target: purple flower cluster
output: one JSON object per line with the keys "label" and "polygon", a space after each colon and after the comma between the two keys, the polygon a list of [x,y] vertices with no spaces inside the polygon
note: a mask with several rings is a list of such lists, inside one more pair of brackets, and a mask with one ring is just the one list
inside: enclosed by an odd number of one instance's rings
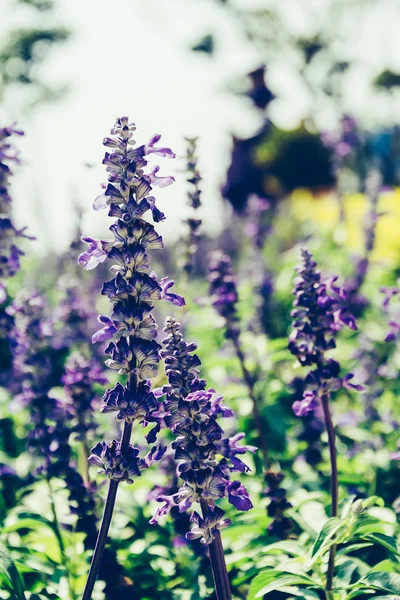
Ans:
{"label": "purple flower cluster", "polygon": [[357,122],[354,118],[348,115],[344,115],[341,120],[340,124],[340,128],[337,134],[327,131],[323,132],[321,136],[323,142],[326,146],[334,151],[335,168],[338,168],[343,160],[360,144],[360,135]]}
{"label": "purple flower cluster", "polygon": [[240,333],[238,322],[237,307],[238,297],[236,277],[234,275],[230,258],[217,250],[211,257],[209,268],[209,292],[213,306],[217,312],[224,320],[226,328],[226,336],[229,338],[237,338]]}
{"label": "purple flower cluster", "polygon": [[351,384],[352,374],[348,374],[340,379],[340,365],[338,361],[326,357],[326,352],[336,347],[335,339],[337,332],[345,326],[355,330],[356,326],[354,318],[348,311],[346,305],[346,295],[343,289],[337,286],[336,277],[323,281],[312,255],[306,247],[301,249],[302,264],[297,270],[298,275],[296,279],[294,292],[295,298],[291,315],[293,319],[293,329],[289,338],[289,349],[297,358],[302,366],[308,366],[315,365],[315,369],[310,371],[305,379],[306,388],[302,401],[297,401],[292,405],[296,416],[303,416],[316,409],[322,396],[342,387],[360,390],[361,386]]}
{"label": "purple flower cluster", "polygon": [[[106,152],[103,162],[109,175],[103,193],[95,199],[94,209],[109,207],[109,216],[116,220],[110,227],[113,240],[98,240],[87,237],[82,238],[88,245],[88,249],[79,256],[78,261],[88,270],[109,259],[115,278],[104,283],[102,292],[113,304],[112,315],[99,317],[102,328],[93,335],[92,342],[111,340],[104,352],[108,355],[107,366],[129,376],[128,385],[117,383],[112,390],[107,390],[103,400],[102,412],[116,412],[118,417],[131,427],[134,419],[145,425],[149,422],[157,422],[156,403],[147,380],[157,374],[160,346],[155,340],[157,333],[157,326],[152,313],[156,301],[164,298],[179,306],[184,304],[183,298],[168,291],[174,283],[166,277],[158,281],[155,273],[149,273],[151,259],[148,250],[163,248],[163,242],[152,224],[143,219],[144,215],[150,211],[155,222],[163,221],[166,216],[157,208],[155,196],[150,195],[153,186],[166,186],[173,182],[173,177],[158,177],[159,166],[154,166],[149,172],[147,156],[153,154],[174,158],[174,153],[168,148],[156,146],[161,136],[155,135],[147,145],[136,146],[133,134],[136,128],[125,116],[117,119],[110,136],[104,139],[103,144],[112,151]],[[132,482],[132,478],[162,454],[158,449],[154,449],[143,459],[139,459],[137,449],[128,444],[123,448],[121,443],[114,440],[110,443],[101,442],[93,449],[89,461],[101,468],[111,480]],[[155,440],[154,432],[148,439]]]}
{"label": "purple flower cluster", "polygon": [[214,537],[215,531],[227,526],[231,521],[223,518],[224,512],[214,504],[221,498],[228,497],[229,502],[239,510],[248,511],[252,506],[248,493],[244,486],[237,480],[231,481],[230,473],[234,471],[245,472],[249,469],[238,457],[249,451],[254,453],[255,447],[240,445],[245,434],[237,434],[227,439],[218,421],[218,416],[229,417],[233,415],[232,411],[222,403],[222,397],[212,389],[206,390],[206,381],[199,378],[200,359],[195,353],[196,345],[185,341],[180,331],[180,324],[170,317],[166,321],[164,330],[168,335],[163,341],[164,350],[160,353],[164,356],[169,383],[159,390],[157,396],[165,398],[160,404],[164,410],[164,423],[176,437],[171,445],[175,458],[178,462],[178,473],[184,484],[173,496],[159,495],[156,500],[163,503],[154,516],[150,523],[157,523],[158,519],[177,506],[180,512],[187,511],[196,501],[202,505],[203,517],[194,511],[192,517],[193,529],[186,535],[189,540],[200,538],[203,543],[210,544]]}
{"label": "purple flower cluster", "polygon": [[[76,356],[72,355],[67,363],[64,381],[67,393],[66,401],[53,397],[51,389],[60,385],[61,373],[56,364],[57,354],[52,346],[54,335],[53,323],[48,314],[48,307],[43,297],[38,292],[29,292],[24,290],[19,293],[14,302],[7,310],[14,317],[14,327],[12,336],[14,377],[12,389],[16,400],[29,409],[31,428],[28,437],[28,448],[35,457],[37,466],[35,474],[45,479],[60,478],[65,482],[68,493],[71,512],[76,516],[76,529],[86,534],[87,543],[91,545],[96,535],[96,524],[93,495],[76,468],[71,445],[71,435],[80,434],[84,410],[93,397],[93,389],[89,398],[83,387],[93,385],[87,381],[88,374],[77,372],[82,363],[76,364]],[[90,379],[103,383],[96,370],[90,370]]]}
{"label": "purple flower cluster", "polygon": [[185,254],[183,268],[188,273],[192,272],[194,265],[194,258],[197,251],[200,237],[199,231],[202,221],[194,216],[201,205],[200,196],[201,198],[201,190],[199,186],[201,178],[197,168],[197,138],[185,138],[188,144],[187,149],[187,163],[186,168],[188,175],[187,182],[191,185],[191,189],[187,192],[189,206],[193,209],[194,215],[184,221],[188,226],[188,233],[184,242],[185,248]]}
{"label": "purple flower cluster", "polygon": [[97,427],[93,417],[94,409],[97,408],[96,393],[96,386],[103,386],[107,384],[107,379],[97,362],[93,359],[88,359],[79,352],[75,351],[66,359],[64,374],[62,378],[66,395],[67,402],[66,409],[70,416],[71,421],[70,423],[71,431],[77,435],[77,439],[85,443],[89,434],[89,437]]}
{"label": "purple flower cluster", "polygon": [[397,287],[386,288],[382,288],[381,292],[384,294],[382,305],[384,310],[389,316],[389,329],[385,338],[385,342],[392,342],[400,340],[400,313],[397,307],[393,308],[393,298],[398,297],[400,293],[400,279]]}
{"label": "purple flower cluster", "polygon": [[285,488],[280,487],[285,475],[281,472],[276,473],[270,470],[265,473],[265,480],[268,486],[265,490],[264,493],[270,500],[267,510],[268,516],[274,519],[268,527],[268,531],[279,538],[284,539],[288,536],[292,528],[292,524],[291,519],[284,515],[284,511],[292,507],[291,503],[287,500]]}
{"label": "purple flower cluster", "polygon": [[261,250],[263,248],[267,236],[271,230],[271,223],[274,210],[271,202],[257,195],[254,194],[249,197],[246,211],[248,216],[248,220],[245,227],[245,232],[252,242],[257,250]]}
{"label": "purple flower cluster", "polygon": [[13,125],[9,127],[0,128],[0,304],[6,300],[7,295],[5,281],[6,278],[13,276],[17,273],[20,267],[20,257],[24,253],[17,247],[16,243],[19,238],[24,238],[33,239],[25,234],[25,228],[19,230],[15,226],[12,219],[12,200],[9,192],[10,178],[12,171],[9,165],[12,163],[16,164],[21,163],[18,154],[13,146],[7,139],[13,135],[23,135],[23,132],[17,129]]}
{"label": "purple flower cluster", "polygon": [[96,322],[96,312],[88,297],[82,287],[81,283],[77,278],[67,273],[59,278],[57,282],[57,290],[59,294],[58,302],[54,312],[54,322],[60,324],[59,330],[56,329],[53,346],[59,348],[67,346],[68,348],[75,347],[80,347],[89,343],[91,328]]}

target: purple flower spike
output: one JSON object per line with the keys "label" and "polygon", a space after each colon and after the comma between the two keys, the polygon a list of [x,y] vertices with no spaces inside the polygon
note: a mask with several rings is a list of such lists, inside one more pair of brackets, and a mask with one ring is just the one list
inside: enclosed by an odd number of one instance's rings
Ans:
{"label": "purple flower spike", "polygon": [[302,400],[296,401],[293,405],[293,409],[296,415],[302,417],[316,410],[322,397],[341,387],[360,391],[363,387],[349,382],[354,375],[348,374],[343,378],[339,378],[340,366],[339,362],[326,357],[326,352],[336,347],[336,339],[337,332],[346,326],[355,331],[356,327],[354,316],[349,313],[346,304],[348,296],[345,290],[336,284],[337,277],[323,280],[312,255],[307,248],[303,248],[301,252],[302,264],[297,270],[298,275],[295,280],[295,298],[291,315],[293,319],[293,328],[289,338],[289,349],[297,358],[301,365],[306,366],[316,365],[316,369],[309,372],[305,379],[306,387]]}
{"label": "purple flower spike", "polygon": [[[151,522],[156,523],[160,517],[167,513],[176,505],[180,512],[188,511],[194,502],[201,502],[203,513],[207,505],[209,512],[204,520],[194,513],[192,518],[197,525],[186,535],[189,540],[200,538],[202,543],[208,544],[212,543],[217,530],[221,528],[223,511],[213,505],[219,498],[228,497],[230,503],[240,510],[248,511],[252,505],[245,487],[238,481],[231,481],[230,476],[232,471],[244,471],[249,469],[237,456],[256,449],[239,444],[245,434],[238,434],[230,438],[224,437],[223,429],[216,420],[220,416],[232,416],[232,411],[222,404],[222,397],[213,389],[206,390],[206,381],[199,378],[200,361],[195,353],[196,345],[186,343],[180,331],[180,325],[170,316],[166,321],[164,330],[167,334],[161,356],[165,359],[166,371],[169,383],[162,388],[164,398],[162,402],[159,389],[154,395],[160,403],[160,413],[164,412],[163,420],[170,429],[175,438],[171,445],[175,459],[178,463],[178,474],[184,483],[174,495],[160,494],[156,499],[165,504],[157,510]],[[225,520],[224,527],[229,523]]]}

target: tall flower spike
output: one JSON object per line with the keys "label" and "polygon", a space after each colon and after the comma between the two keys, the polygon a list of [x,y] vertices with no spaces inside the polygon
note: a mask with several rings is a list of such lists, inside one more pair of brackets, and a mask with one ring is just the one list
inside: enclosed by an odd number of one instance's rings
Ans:
{"label": "tall flower spike", "polygon": [[[360,390],[361,386],[350,383],[351,373],[340,379],[340,366],[339,362],[326,356],[326,352],[336,347],[335,337],[338,331],[345,326],[356,329],[354,317],[348,312],[346,305],[347,296],[343,289],[339,288],[336,284],[337,277],[327,280],[323,280],[311,253],[305,246],[301,251],[302,264],[297,270],[298,275],[296,279],[294,292],[295,298],[292,311],[293,329],[289,338],[289,348],[303,366],[314,366],[305,379],[305,388],[303,399],[294,403],[293,408],[296,416],[304,416],[321,405],[323,411],[328,440],[331,470],[331,516],[336,517],[338,513],[338,478],[335,433],[329,403],[331,392],[342,387]],[[326,582],[326,595],[331,597],[335,564],[336,545],[333,545],[330,550]]]}
{"label": "tall flower spike", "polygon": [[200,183],[201,179],[197,166],[197,138],[186,138],[187,144],[187,152],[186,157],[187,161],[186,170],[188,175],[187,180],[191,187],[187,194],[188,200],[188,204],[192,210],[192,214],[184,221],[188,227],[188,231],[184,243],[184,254],[183,268],[186,273],[191,273],[194,267],[194,260],[198,248],[200,236],[199,230],[202,222],[197,216],[197,211],[201,205],[200,199],[201,195]]}
{"label": "tall flower spike", "polygon": [[240,340],[240,326],[237,305],[239,299],[235,274],[229,257],[218,251],[212,255],[209,268],[209,294],[213,305],[217,313],[221,316],[225,330],[225,335],[227,339],[231,340],[242,371],[244,381],[247,387],[249,397],[252,402],[252,410],[253,418],[258,437],[257,441],[260,448],[265,472],[269,469],[268,445],[266,437],[267,433],[267,427],[262,416],[259,405],[260,400],[254,388],[255,383],[254,378],[246,366],[246,359]]}
{"label": "tall flower spike", "polygon": [[160,459],[165,449],[153,447],[145,457],[140,458],[138,449],[129,444],[134,421],[144,426],[155,422],[155,427],[148,436],[148,441],[155,441],[160,425],[157,403],[148,380],[157,374],[160,346],[155,340],[157,328],[152,312],[156,301],[165,299],[181,307],[184,303],[183,298],[169,291],[174,282],[164,278],[158,281],[155,273],[150,272],[150,250],[163,248],[163,242],[152,224],[143,219],[146,213],[151,212],[154,223],[163,220],[166,216],[157,208],[155,197],[151,195],[153,185],[164,187],[173,182],[173,177],[158,177],[159,166],[149,168],[147,156],[153,154],[173,158],[174,154],[169,148],[156,146],[161,136],[153,136],[149,143],[137,146],[133,137],[136,127],[126,116],[117,119],[110,137],[106,137],[103,142],[108,149],[103,160],[108,176],[108,182],[94,202],[95,210],[108,207],[108,214],[115,220],[109,228],[114,239],[100,241],[90,237],[82,237],[89,247],[77,260],[89,270],[107,260],[111,262],[112,279],[104,283],[101,293],[109,298],[113,306],[110,316],[100,316],[101,329],[93,335],[93,342],[109,340],[105,353],[109,356],[106,365],[129,377],[127,385],[119,383],[105,393],[101,410],[106,413],[114,412],[117,419],[124,422],[121,441],[101,442],[94,447],[89,458],[110,480],[104,514],[84,593],[83,600],[91,598],[112,516],[119,483],[123,481],[130,483],[155,461]]}
{"label": "tall flower spike", "polygon": [[20,257],[23,253],[16,244],[20,238],[35,239],[25,234],[25,228],[21,229],[17,229],[13,223],[12,214],[12,199],[9,192],[10,178],[13,173],[10,167],[10,163],[19,164],[20,160],[17,152],[13,146],[8,140],[12,135],[23,135],[23,132],[17,129],[13,125],[9,127],[0,128],[0,305],[7,299],[6,284],[6,279],[14,275],[19,271],[20,265]]}
{"label": "tall flower spike", "polygon": [[335,339],[338,331],[346,326],[354,330],[356,329],[355,319],[349,312],[347,306],[347,293],[336,284],[337,277],[323,280],[311,253],[305,248],[301,249],[302,264],[297,270],[298,275],[295,280],[294,294],[295,298],[291,314],[293,321],[293,328],[289,338],[289,349],[303,366],[316,366],[308,374],[305,380],[306,386],[302,400],[295,402],[293,406],[294,411],[297,416],[303,416],[315,409],[323,396],[341,387],[359,389],[361,387],[351,383],[352,375],[348,374],[340,379],[340,366],[339,362],[326,356],[326,352],[336,347]]}
{"label": "tall flower spike", "polygon": [[[229,502],[239,510],[248,511],[252,506],[247,490],[238,480],[231,480],[231,473],[235,471],[244,472],[249,469],[238,457],[249,451],[254,452],[256,448],[239,444],[244,434],[238,434],[230,438],[224,437],[224,432],[218,421],[219,417],[232,416],[232,411],[222,403],[222,397],[212,389],[206,389],[206,381],[199,378],[200,360],[195,353],[196,345],[185,341],[180,331],[180,324],[169,316],[166,321],[164,330],[168,335],[163,341],[164,348],[161,353],[165,361],[168,384],[158,391],[157,396],[165,398],[159,405],[164,411],[164,422],[175,437],[171,445],[178,465],[178,474],[184,483],[176,493],[169,496],[161,495],[155,498],[162,504],[151,521],[154,524],[174,507],[178,506],[180,513],[189,510],[195,502],[200,504],[202,516],[193,511],[191,520],[194,527],[186,534],[189,540],[200,538],[201,542],[211,546],[210,555],[218,598],[227,598],[231,596],[221,595],[221,586],[225,585],[225,591],[229,589],[219,530],[229,525],[231,520],[223,518],[225,512],[215,505],[219,499],[227,497]],[[218,568],[224,569],[224,577],[222,582],[219,574]],[[215,560],[216,553],[219,558]]]}

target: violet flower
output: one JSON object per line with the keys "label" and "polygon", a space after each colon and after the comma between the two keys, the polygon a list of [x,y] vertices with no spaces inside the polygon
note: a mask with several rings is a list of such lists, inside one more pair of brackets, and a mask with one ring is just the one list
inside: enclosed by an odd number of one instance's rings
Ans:
{"label": "violet flower", "polygon": [[179,306],[184,304],[183,298],[169,291],[173,282],[164,277],[159,283],[155,274],[150,271],[150,250],[163,248],[163,242],[153,225],[143,218],[149,211],[156,223],[166,218],[157,206],[155,197],[151,195],[152,186],[172,183],[173,178],[161,178],[157,176],[158,168],[148,169],[148,156],[152,154],[173,158],[174,154],[169,148],[157,146],[161,136],[155,135],[147,145],[136,146],[133,136],[136,127],[126,116],[117,119],[110,137],[105,138],[103,144],[111,150],[105,153],[103,162],[108,173],[108,182],[94,203],[95,210],[108,207],[108,214],[115,220],[109,228],[114,238],[110,240],[99,240],[89,237],[82,238],[88,245],[88,249],[79,256],[78,261],[88,270],[107,260],[111,262],[111,267],[114,277],[103,285],[102,294],[108,297],[114,308],[109,316],[100,316],[101,329],[93,335],[93,342],[110,340],[105,352],[108,357],[106,363],[108,367],[128,376],[128,384],[117,383],[112,390],[107,390],[103,400],[103,412],[113,412],[124,424],[121,440],[108,443],[103,441],[93,448],[89,461],[99,467],[110,480],[109,489],[102,522],[84,593],[83,600],[87,600],[91,597],[112,516],[118,485],[122,480],[130,483],[155,461],[160,459],[166,448],[153,447],[145,457],[139,459],[139,450],[129,444],[134,420],[143,426],[155,422],[155,427],[147,437],[149,443],[153,443],[160,426],[156,402],[147,380],[156,376],[159,360],[159,344],[155,341],[157,326],[152,313],[156,301],[164,298]]}
{"label": "violet flower", "polygon": [[13,363],[13,388],[16,402],[26,406],[30,415],[30,429],[27,440],[29,452],[34,458],[35,469],[34,474],[50,483],[53,478],[58,478],[64,481],[67,489],[71,513],[76,516],[76,530],[85,533],[86,544],[93,543],[96,533],[95,509],[93,495],[77,470],[71,445],[71,436],[78,431],[78,422],[73,420],[69,404],[54,397],[51,392],[52,388],[60,385],[61,372],[56,367],[57,356],[52,346],[54,335],[53,323],[48,314],[48,307],[43,297],[38,293],[24,290],[19,293],[11,306],[6,309],[14,318],[14,328],[12,333]]}
{"label": "violet flower", "polygon": [[171,317],[167,317],[164,329],[168,336],[163,340],[164,348],[161,353],[165,361],[165,368],[169,383],[157,391],[157,396],[164,399],[160,403],[160,407],[164,412],[163,422],[172,432],[174,439],[171,444],[178,467],[177,472],[184,484],[177,492],[168,496],[161,494],[155,498],[161,505],[150,522],[155,524],[174,507],[178,507],[180,512],[186,512],[196,503],[200,504],[202,515],[194,511],[191,518],[192,528],[186,535],[188,540],[200,539],[202,543],[210,546],[210,556],[218,599],[230,598],[229,585],[219,531],[230,524],[230,520],[224,517],[224,511],[215,504],[224,497],[238,510],[247,511],[253,507],[247,491],[240,481],[231,479],[231,473],[249,471],[247,465],[239,458],[248,451],[254,452],[256,448],[239,444],[244,434],[238,434],[230,438],[224,437],[224,432],[218,421],[220,417],[232,416],[230,409],[222,403],[222,398],[214,389],[206,389],[206,381],[199,378],[200,359],[195,353],[196,345],[185,341],[180,331],[180,325]]}

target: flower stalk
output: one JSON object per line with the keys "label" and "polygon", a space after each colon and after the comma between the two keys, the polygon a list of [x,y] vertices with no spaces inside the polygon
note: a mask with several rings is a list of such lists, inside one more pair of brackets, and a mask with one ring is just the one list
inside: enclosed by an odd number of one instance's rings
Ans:
{"label": "flower stalk", "polygon": [[[217,600],[231,600],[232,597],[231,592],[229,579],[220,532],[217,531],[212,542],[209,546],[209,553],[211,566],[216,593]],[[200,500],[200,504],[204,520],[206,516],[208,507],[206,500]]]}
{"label": "flower stalk", "polygon": [[231,525],[231,520],[224,517],[224,511],[217,506],[217,500],[227,497],[229,502],[239,510],[248,511],[252,506],[247,490],[239,481],[231,481],[232,471],[246,472],[250,469],[237,457],[249,451],[254,452],[256,448],[249,446],[241,446],[238,442],[243,438],[243,434],[236,434],[230,438],[224,437],[224,432],[218,421],[219,416],[228,417],[233,415],[232,411],[222,403],[222,397],[212,389],[206,390],[206,381],[199,378],[200,358],[194,353],[196,345],[185,341],[180,330],[180,324],[170,317],[166,321],[164,330],[168,335],[163,341],[162,355],[165,359],[166,371],[169,383],[156,392],[160,399],[160,412],[164,411],[163,420],[174,436],[171,448],[178,463],[177,474],[183,482],[182,487],[172,495],[159,494],[155,499],[162,504],[150,522],[155,525],[161,517],[167,514],[176,506],[181,513],[189,510],[194,503],[200,503],[201,515],[193,511],[191,517],[192,528],[186,534],[186,539],[191,540],[198,539],[209,547],[210,558],[218,600],[231,600],[230,588],[220,534],[220,530]]}
{"label": "flower stalk", "polygon": [[260,411],[260,399],[255,391],[254,380],[247,367],[244,353],[241,344],[239,318],[237,312],[238,295],[235,277],[233,273],[231,262],[229,257],[217,251],[212,257],[210,264],[209,277],[210,286],[209,291],[213,305],[218,314],[224,319],[224,323],[227,339],[231,340],[242,371],[243,379],[247,388],[249,397],[252,403],[252,413],[257,434],[257,441],[261,454],[264,469],[266,473],[270,466],[267,438],[267,426]]}
{"label": "flower stalk", "polygon": [[[305,389],[302,400],[298,400],[292,405],[296,416],[304,416],[322,406],[328,441],[330,463],[331,517],[337,516],[338,508],[338,478],[335,435],[329,404],[332,392],[341,388],[361,390],[361,386],[351,383],[352,374],[347,374],[344,378],[339,377],[341,368],[339,362],[326,356],[327,352],[336,348],[336,333],[345,326],[356,330],[355,318],[347,311],[348,294],[336,284],[337,277],[324,281],[312,255],[306,247],[301,250],[302,264],[297,270],[298,275],[295,281],[295,299],[292,312],[293,328],[289,338],[289,349],[297,358],[301,365],[315,368],[308,373],[305,379]],[[332,599],[332,588],[334,573],[336,548],[334,544],[330,550],[325,593],[328,600]]]}
{"label": "flower stalk", "polygon": [[173,177],[158,177],[159,166],[154,166],[149,173],[147,155],[154,154],[174,158],[174,153],[168,148],[156,146],[161,136],[155,135],[147,145],[137,146],[132,133],[137,129],[126,116],[117,119],[110,137],[105,138],[103,144],[112,151],[106,152],[103,162],[108,172],[108,183],[103,186],[104,192],[97,197],[94,203],[95,210],[109,207],[109,216],[116,219],[110,227],[114,240],[99,240],[89,237],[82,238],[89,248],[79,256],[78,260],[88,271],[108,259],[112,262],[113,279],[104,283],[101,293],[111,300],[113,308],[110,316],[100,315],[99,320],[103,327],[92,336],[92,343],[110,341],[104,352],[110,357],[105,363],[108,367],[128,376],[127,386],[117,382],[114,388],[106,390],[100,412],[116,414],[116,419],[124,423],[120,441],[100,442],[92,449],[89,461],[97,466],[110,480],[103,516],[82,600],[90,600],[98,575],[115,505],[119,483],[124,481],[130,484],[147,468],[162,457],[167,448],[153,446],[146,456],[139,458],[139,449],[130,445],[133,423],[137,422],[143,427],[151,423],[156,425],[146,436],[147,444],[154,444],[161,426],[156,399],[151,389],[150,379],[156,376],[159,362],[159,345],[156,341],[157,327],[152,311],[157,300],[166,299],[178,306],[185,304],[183,298],[169,291],[174,282],[165,277],[158,282],[155,272],[148,274],[151,258],[147,250],[163,248],[163,242],[152,224],[143,219],[149,210],[155,223],[165,220],[164,214],[157,208],[155,196],[150,195],[153,186],[164,187],[173,182]]}

